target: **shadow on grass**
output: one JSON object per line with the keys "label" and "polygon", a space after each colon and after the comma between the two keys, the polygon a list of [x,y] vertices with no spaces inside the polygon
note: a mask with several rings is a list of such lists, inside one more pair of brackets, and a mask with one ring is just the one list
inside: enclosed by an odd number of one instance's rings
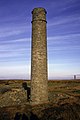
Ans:
{"label": "shadow on grass", "polygon": [[67,102],[60,101],[62,102],[59,103],[54,105],[53,103],[44,105],[44,104],[42,105],[32,107],[34,108],[30,107],[28,109],[28,106],[24,106],[26,107],[22,106],[20,109],[20,105],[18,108],[16,105],[14,109],[13,107],[7,108],[0,108],[0,120],[80,120],[80,98],[76,98],[78,99],[78,103],[75,103],[75,101],[73,102],[71,102],[69,98],[67,101]]}
{"label": "shadow on grass", "polygon": [[17,112],[15,116],[14,120],[39,120],[37,116],[31,112],[30,115],[30,116],[25,113],[22,114]]}

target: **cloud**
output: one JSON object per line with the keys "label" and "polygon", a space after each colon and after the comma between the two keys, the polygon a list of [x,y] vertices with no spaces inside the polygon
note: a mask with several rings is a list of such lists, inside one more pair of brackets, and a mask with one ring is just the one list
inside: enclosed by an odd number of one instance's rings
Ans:
{"label": "cloud", "polygon": [[24,32],[25,31],[19,30],[10,30],[12,31],[8,31],[0,32],[0,37],[6,37],[14,35],[18,35]]}
{"label": "cloud", "polygon": [[76,76],[79,72],[80,74],[80,70],[79,65],[78,67],[75,63],[73,67],[73,63],[49,63],[48,66],[48,74],[49,78],[60,78],[58,79],[62,78],[66,78],[70,77],[68,78],[72,77],[73,79],[73,75],[76,74]]}
{"label": "cloud", "polygon": [[[50,40],[56,39],[55,40],[59,39],[61,41],[63,39],[69,38],[74,37],[72,38],[79,37],[80,37],[80,34],[76,33],[78,34],[71,34],[61,35],[57,36],[59,35],[56,36],[48,37],[49,41]],[[72,41],[73,41],[73,40],[72,39]]]}
{"label": "cloud", "polygon": [[[24,33],[27,32],[25,33],[30,32],[31,28],[30,26],[26,24],[20,25],[14,24],[16,25],[11,24],[13,25],[9,24],[8,25],[10,26],[1,26],[0,29],[0,38],[7,37],[15,35],[21,35],[19,34]],[[26,27],[25,28],[25,26],[26,26]]]}
{"label": "cloud", "polygon": [[80,34],[70,34],[66,35],[62,35],[58,36],[48,37],[48,50],[51,51],[56,51],[54,50],[58,51],[62,51],[67,50],[65,51],[74,50],[80,50],[80,43],[79,45],[80,41]]}
{"label": "cloud", "polygon": [[17,39],[13,40],[15,39],[6,41],[0,41],[1,45],[0,43],[0,61],[1,63],[9,61],[9,62],[13,61],[14,62],[22,61],[23,64],[23,61],[30,61],[31,55],[31,45],[30,41],[31,43],[30,38],[24,38],[22,39]]}
{"label": "cloud", "polygon": [[16,65],[12,66],[4,66],[0,67],[0,80],[1,78],[12,79],[30,79],[30,65],[26,64],[28,65],[22,66],[19,65],[18,67],[17,65],[15,66]]}
{"label": "cloud", "polygon": [[[19,49],[19,50],[5,51],[0,51],[0,61],[2,65],[4,62],[9,62],[8,63],[8,65],[11,65],[9,63],[12,62],[12,63],[16,62],[17,63],[22,61],[21,65],[22,63],[23,65],[23,61],[30,61],[31,57],[31,55],[30,50],[23,49]],[[6,63],[6,64],[7,64],[7,63]]]}
{"label": "cloud", "polygon": [[50,27],[58,25],[59,26],[60,25],[73,24],[73,22],[76,24],[80,24],[80,16],[75,14],[75,15],[66,16],[62,17],[64,16],[59,16],[55,17],[49,21],[51,22],[48,23],[48,27]]}
{"label": "cloud", "polygon": [[11,44],[23,42],[24,44],[24,42],[28,43],[29,42],[30,43],[31,42],[31,38],[23,38],[21,39],[13,39],[7,40],[9,39],[5,40],[1,40],[0,43],[3,44]]}

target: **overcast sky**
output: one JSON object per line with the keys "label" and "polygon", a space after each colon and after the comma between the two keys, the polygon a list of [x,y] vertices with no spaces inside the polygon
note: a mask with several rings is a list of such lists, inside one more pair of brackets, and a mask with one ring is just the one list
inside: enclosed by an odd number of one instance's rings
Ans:
{"label": "overcast sky", "polygon": [[30,79],[31,69],[31,21],[32,17],[31,12],[35,7],[42,7],[46,9],[47,13],[47,32],[48,52],[48,78],[51,79],[69,79],[74,77],[72,76],[78,74],[78,79],[80,76],[80,0],[0,0],[0,79],[26,79]]}

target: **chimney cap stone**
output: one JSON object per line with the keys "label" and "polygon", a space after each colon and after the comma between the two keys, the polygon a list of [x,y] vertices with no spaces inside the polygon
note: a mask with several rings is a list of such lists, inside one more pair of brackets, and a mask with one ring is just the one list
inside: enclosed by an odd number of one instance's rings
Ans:
{"label": "chimney cap stone", "polygon": [[38,12],[36,13],[43,11],[44,11],[46,15],[47,13],[45,9],[41,7],[36,7],[38,8],[34,8],[32,11],[32,14]]}

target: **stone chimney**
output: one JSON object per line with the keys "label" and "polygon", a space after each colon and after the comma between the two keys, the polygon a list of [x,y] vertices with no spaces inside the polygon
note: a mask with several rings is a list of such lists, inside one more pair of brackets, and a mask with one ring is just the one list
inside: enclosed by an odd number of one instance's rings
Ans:
{"label": "stone chimney", "polygon": [[31,103],[35,104],[39,104],[48,102],[48,85],[47,87],[48,79],[47,64],[47,40],[46,25],[47,21],[46,20],[46,13],[47,13],[45,9],[43,8],[34,8],[32,12],[32,49],[31,53],[32,51],[31,56]]}

